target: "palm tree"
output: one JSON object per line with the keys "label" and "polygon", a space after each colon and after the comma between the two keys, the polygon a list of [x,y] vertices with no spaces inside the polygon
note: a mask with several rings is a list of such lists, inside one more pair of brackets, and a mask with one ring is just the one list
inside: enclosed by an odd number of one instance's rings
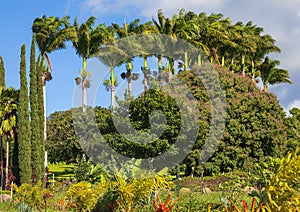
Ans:
{"label": "palm tree", "polygon": [[[224,53],[219,50],[230,48],[235,48],[236,44],[232,39],[236,36],[232,32],[231,28],[232,24],[230,19],[225,17],[221,14],[211,14],[208,16],[204,13],[200,13],[196,22],[199,30],[196,37],[194,42],[196,46],[198,46],[206,56],[210,57],[210,61],[220,65],[224,63]],[[223,58],[221,63],[220,58]]]}
{"label": "palm tree", "polygon": [[78,24],[77,17],[74,21],[75,36],[72,40],[73,46],[75,49],[78,56],[82,58],[83,62],[83,68],[80,72],[80,76],[75,79],[77,85],[81,84],[82,92],[82,102],[83,112],[87,111],[86,110],[87,100],[86,89],[90,87],[90,82],[88,78],[90,77],[91,73],[86,70],[86,63],[88,59],[94,56],[98,53],[101,47],[113,35],[104,24],[99,24],[96,28],[92,28],[96,21],[96,19],[93,15],[84,23],[79,26]]}
{"label": "palm tree", "polygon": [[114,70],[114,66],[112,65],[110,65],[110,79],[106,79],[103,83],[103,84],[105,87],[107,91],[111,90],[111,107],[113,111],[115,107],[115,87],[119,85],[118,78],[117,76],[115,79],[114,72],[115,74]]}
{"label": "palm tree", "polygon": [[259,72],[258,68],[261,63],[262,63],[265,56],[266,55],[272,52],[281,52],[280,48],[275,45],[275,41],[271,36],[267,34],[268,35],[258,36],[259,38],[256,44],[256,48],[254,52],[253,53],[248,55],[248,56],[251,60],[251,68],[252,80],[255,81],[255,78],[259,76],[260,73]]}
{"label": "palm tree", "polygon": [[49,70],[44,70],[49,73],[45,73],[45,81],[49,81],[52,80],[52,74],[51,76],[52,68],[51,63],[48,54],[60,49],[66,48],[65,42],[71,39],[73,35],[73,30],[70,26],[69,21],[68,23],[69,16],[65,16],[64,18],[60,19],[57,17],[52,16],[50,17],[43,16],[42,18],[36,18],[33,23],[32,31],[35,35],[36,42],[40,51],[40,55],[42,56],[42,59],[46,59],[48,66]]}
{"label": "palm tree", "polygon": [[[17,109],[18,92],[14,88],[10,87],[6,89],[5,88],[0,86],[0,122],[1,120],[0,126],[1,148],[1,169],[3,171],[2,142],[2,138],[5,138],[6,142],[6,166],[5,170],[6,182],[6,187],[8,184],[8,178],[9,154],[9,142],[14,139],[16,123]],[[1,186],[3,187],[3,174],[2,172]]]}
{"label": "palm tree", "polygon": [[[232,52],[233,56],[231,58],[240,61],[240,66],[242,71],[242,75],[245,76],[247,71],[247,70],[251,70],[250,74],[251,74],[253,79],[257,75],[257,71],[255,71],[256,67],[261,61],[264,57],[267,52],[264,54],[260,56],[258,56],[258,45],[261,41],[261,35],[259,35],[263,32],[263,28],[259,27],[255,25],[250,21],[244,25],[240,22],[237,22],[234,26],[232,30],[233,32],[238,34],[234,37],[234,41],[237,45],[233,51]],[[228,52],[232,50],[232,48],[228,48]],[[247,67],[251,67],[252,68],[247,68]],[[253,61],[253,66],[252,64]]]}
{"label": "palm tree", "polygon": [[[197,16],[196,14],[192,12],[188,12],[186,13],[184,9],[181,9],[178,15],[173,16],[172,21],[174,22],[173,31],[176,36],[176,38],[179,38],[184,40],[190,43],[195,44],[193,42],[196,38],[199,32],[199,26],[197,23]],[[182,70],[187,71],[189,66],[188,52],[184,51],[185,52],[177,52],[181,55],[184,54],[183,59],[183,63],[179,61],[179,67],[184,69]]]}
{"label": "palm tree", "polygon": [[53,71],[50,60],[48,54],[60,49],[66,48],[65,42],[71,39],[73,35],[74,30],[70,26],[69,21],[68,23],[69,16],[66,16],[61,19],[53,16],[49,17],[44,16],[41,18],[36,18],[33,23],[32,31],[35,35],[36,42],[38,46],[42,60],[46,59],[48,67],[44,72],[42,78],[43,82],[44,104],[44,140],[46,140],[46,97],[45,99],[46,93],[46,81],[52,80],[52,76],[51,72]]}
{"label": "palm tree", "polygon": [[[153,18],[152,17],[152,21],[154,24],[155,32],[160,34],[164,34],[170,36],[172,39],[173,44],[170,45],[172,45],[177,41],[177,37],[175,28],[175,24],[177,19],[177,15],[172,18],[168,18],[163,14],[162,9],[158,10],[157,17],[158,21],[157,21]],[[174,58],[168,57],[168,62],[166,66],[166,69],[167,73],[160,73],[162,78],[166,80],[167,82],[171,81],[172,76],[175,72],[174,65]],[[158,70],[160,71],[162,68],[161,59],[162,61],[162,55],[157,55],[158,61]]]}
{"label": "palm tree", "polygon": [[110,78],[105,80],[103,84],[106,88],[107,92],[109,89],[111,92],[111,107],[114,111],[115,105],[115,86],[118,86],[118,77],[115,77],[115,74],[114,67],[119,66],[122,64],[125,58],[128,58],[128,54],[121,49],[117,46],[113,45],[107,45],[103,47],[102,47],[100,51],[97,54],[98,59],[103,63],[109,67],[110,71]]}
{"label": "palm tree", "polygon": [[132,79],[133,81],[138,80],[138,78],[139,74],[133,73],[132,72],[132,68],[133,70],[131,62],[128,62],[126,66],[126,72],[122,72],[121,75],[121,77],[123,80],[126,79],[128,83],[128,87],[127,92],[128,97],[132,96]]}
{"label": "palm tree", "polygon": [[[166,18],[161,9],[159,11],[158,9],[157,17],[158,21],[156,21],[152,16],[152,21],[154,24],[154,28],[156,33],[168,35],[175,39],[176,37],[173,31],[173,27],[174,23],[173,23],[172,19]],[[162,67],[161,61],[162,59],[162,55],[157,55],[158,59],[158,69],[159,71]],[[173,66],[172,68],[173,63],[172,58],[169,58],[169,64],[171,65],[170,69],[173,70]]]}
{"label": "palm tree", "polygon": [[[122,27],[117,24],[113,23],[112,25],[116,33],[117,37],[117,39],[120,39],[128,37],[133,35],[142,33],[143,30],[140,24],[139,25],[140,20],[139,19],[135,19],[134,21],[128,24],[125,21]],[[132,80],[136,80],[138,79],[138,75],[136,74],[132,74],[133,67],[131,62],[132,60],[132,58],[127,58],[126,61],[127,65],[126,66],[126,72],[122,72],[121,74],[121,78],[123,79],[127,79],[128,83],[128,96],[131,96],[132,94]]]}
{"label": "palm tree", "polygon": [[268,58],[270,57],[266,57],[264,61],[260,66],[259,69],[261,74],[261,78],[263,83],[263,88],[266,93],[268,91],[268,87],[269,83],[271,85],[281,83],[287,83],[292,84],[292,82],[293,81],[289,80],[289,75],[288,71],[284,69],[276,68],[276,66],[280,65],[280,62],[277,60],[273,60]]}

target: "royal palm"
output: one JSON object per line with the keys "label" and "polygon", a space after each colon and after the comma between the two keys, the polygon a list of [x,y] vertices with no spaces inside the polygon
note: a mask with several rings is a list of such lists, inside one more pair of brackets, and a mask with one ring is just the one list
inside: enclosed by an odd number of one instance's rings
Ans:
{"label": "royal palm", "polygon": [[87,71],[86,67],[87,59],[88,59],[96,55],[100,50],[103,45],[111,36],[109,31],[104,24],[99,24],[96,28],[92,28],[96,21],[96,18],[92,16],[87,20],[79,26],[77,19],[75,19],[74,24],[74,36],[72,40],[73,46],[75,49],[77,55],[82,58],[83,67],[80,71],[80,76],[75,79],[77,85],[81,84],[82,92],[82,103],[83,111],[87,110],[86,109],[87,101],[87,97],[86,90],[90,85],[89,77],[91,73]]}

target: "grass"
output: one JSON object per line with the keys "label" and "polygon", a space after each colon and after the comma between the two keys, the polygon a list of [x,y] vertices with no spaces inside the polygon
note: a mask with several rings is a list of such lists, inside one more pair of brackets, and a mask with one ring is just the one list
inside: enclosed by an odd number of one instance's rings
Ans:
{"label": "grass", "polygon": [[75,165],[73,164],[60,163],[52,164],[51,163],[47,166],[49,167],[50,175],[49,177],[52,181],[52,177],[54,173],[54,179],[57,181],[65,180],[66,179],[73,178],[74,176],[74,171]]}
{"label": "grass", "polygon": [[0,211],[14,212],[18,212],[18,211],[17,207],[14,206],[12,202],[2,202],[4,203],[0,203]]}

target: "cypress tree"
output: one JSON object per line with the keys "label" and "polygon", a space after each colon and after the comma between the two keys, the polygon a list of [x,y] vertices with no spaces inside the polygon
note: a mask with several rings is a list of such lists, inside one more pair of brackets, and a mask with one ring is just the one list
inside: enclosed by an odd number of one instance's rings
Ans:
{"label": "cypress tree", "polygon": [[19,159],[20,183],[31,183],[32,172],[31,167],[31,145],[30,138],[31,130],[30,132],[29,110],[28,87],[27,85],[26,72],[25,45],[22,45],[21,49],[20,74],[20,91],[19,95],[18,116],[17,126],[18,140],[18,149],[19,153],[18,157]]}
{"label": "cypress tree", "polygon": [[35,39],[33,35],[30,52],[30,75],[29,73],[30,79],[30,98],[31,120],[31,157],[32,163],[31,163],[33,175],[37,177],[36,179],[38,180],[42,178],[41,162],[40,149],[40,143],[41,139],[39,131],[39,127],[38,98],[38,77],[36,64],[35,57],[35,45],[34,41]]}
{"label": "cypress tree", "polygon": [[4,87],[4,89],[6,85],[5,84],[5,73],[4,62],[2,56],[0,56],[0,87]]}
{"label": "cypress tree", "polygon": [[37,84],[38,107],[39,127],[39,134],[40,138],[38,146],[39,146],[39,153],[40,161],[39,165],[40,165],[41,174],[44,174],[42,173],[44,170],[44,154],[45,150],[44,135],[44,93],[43,89],[44,85],[44,75],[46,67],[44,61],[39,57],[36,67],[37,67],[37,73],[38,77]]}

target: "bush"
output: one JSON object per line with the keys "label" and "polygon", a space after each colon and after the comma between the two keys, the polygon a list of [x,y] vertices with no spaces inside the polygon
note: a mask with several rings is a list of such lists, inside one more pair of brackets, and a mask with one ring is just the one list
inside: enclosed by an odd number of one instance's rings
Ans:
{"label": "bush", "polygon": [[14,202],[17,206],[20,212],[30,211],[34,209],[34,208],[38,210],[39,211],[41,211],[45,209],[50,206],[48,199],[53,199],[53,193],[43,187],[41,181],[34,186],[25,183],[18,187],[14,185],[15,194],[13,195]]}
{"label": "bush", "polygon": [[267,198],[265,199],[264,208],[267,212],[275,211],[300,211],[300,160],[299,149],[297,149],[295,153],[289,153],[286,157],[282,158],[274,168],[274,170],[267,182],[267,185],[265,190]]}

